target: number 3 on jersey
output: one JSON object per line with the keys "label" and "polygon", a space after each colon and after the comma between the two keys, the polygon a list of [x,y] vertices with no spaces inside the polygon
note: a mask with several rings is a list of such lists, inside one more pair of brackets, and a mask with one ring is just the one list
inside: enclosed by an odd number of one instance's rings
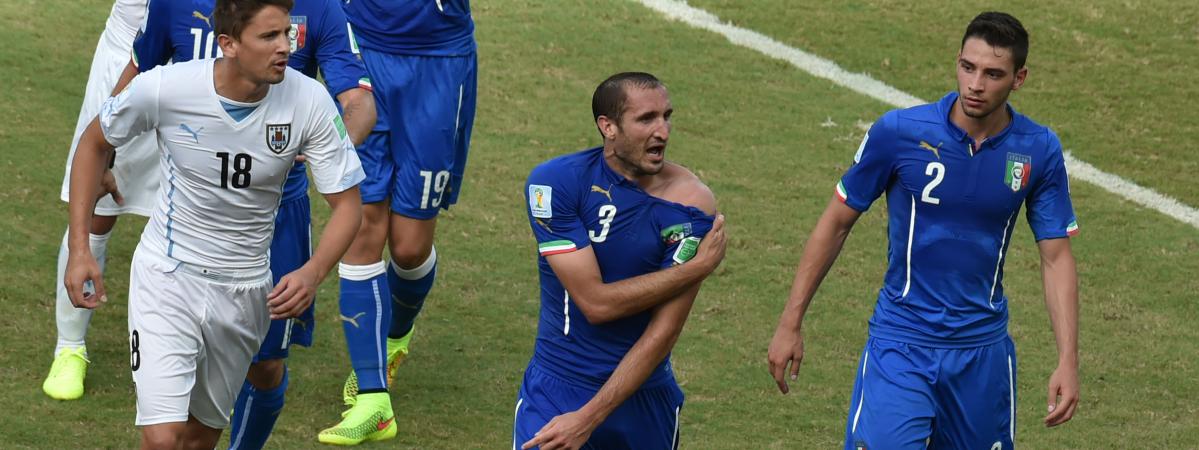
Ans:
{"label": "number 3 on jersey", "polygon": [[589,230],[589,236],[591,241],[597,243],[604,242],[608,235],[611,223],[613,221],[617,211],[616,206],[609,204],[605,204],[598,210],[599,219],[599,223],[602,227],[597,236],[595,231]]}

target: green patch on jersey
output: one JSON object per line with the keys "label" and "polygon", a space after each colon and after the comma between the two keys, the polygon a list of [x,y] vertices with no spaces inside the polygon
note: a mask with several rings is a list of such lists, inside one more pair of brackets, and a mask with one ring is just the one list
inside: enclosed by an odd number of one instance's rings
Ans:
{"label": "green patch on jersey", "polygon": [[338,131],[340,139],[345,139],[347,136],[347,131],[343,121],[340,116],[333,116],[333,123]]}
{"label": "green patch on jersey", "polygon": [[692,233],[691,222],[686,222],[667,227],[662,230],[660,234],[663,241],[668,246],[678,242]]}
{"label": "green patch on jersey", "polygon": [[688,236],[680,242],[673,256],[674,264],[682,264],[694,258],[697,253],[701,239],[694,236]]}

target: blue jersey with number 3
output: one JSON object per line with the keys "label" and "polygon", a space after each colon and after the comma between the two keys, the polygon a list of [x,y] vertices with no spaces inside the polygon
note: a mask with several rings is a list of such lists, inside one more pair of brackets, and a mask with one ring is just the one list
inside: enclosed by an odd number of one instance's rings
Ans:
{"label": "blue jersey with number 3", "polygon": [[[356,87],[371,88],[364,64],[352,50],[345,13],[337,0],[297,0],[290,12],[291,26],[289,37],[292,52],[288,61],[289,66],[313,78],[320,72],[330,93],[334,96]],[[213,30],[211,17],[216,0],[151,0],[148,5],[148,12],[133,46],[134,59],[140,73],[164,64],[219,57],[221,53]],[[308,191],[303,164],[297,163],[290,173],[284,188],[283,201],[299,197]]]}
{"label": "blue jersey with number 3", "polygon": [[[541,298],[540,318],[533,363],[557,377],[581,386],[597,389],[606,381],[624,356],[643,333],[651,318],[651,311],[646,311],[621,319],[597,325],[590,324],[574,303],[547,261],[546,256],[592,247],[604,282],[609,283],[645,274],[685,262],[692,257],[701,239],[710,230],[713,218],[698,209],[666,201],[652,196],[610,168],[605,161],[601,147],[549,160],[533,169],[526,184],[527,213],[538,245]],[[641,386],[647,388],[674,382],[668,356]]]}
{"label": "blue jersey with number 3", "polygon": [[958,93],[950,93],[938,102],[887,113],[873,125],[860,146],[854,162],[837,186],[837,195],[852,209],[863,212],[885,191],[889,218],[889,265],[870,325],[870,335],[880,338],[936,347],[972,347],[995,343],[1007,336],[1007,300],[1003,288],[1003,264],[1021,206],[1027,208],[1027,219],[1036,240],[1064,238],[1077,232],[1061,145],[1055,133],[1007,107],[1012,120],[1008,128],[975,147],[972,139],[948,119]]}

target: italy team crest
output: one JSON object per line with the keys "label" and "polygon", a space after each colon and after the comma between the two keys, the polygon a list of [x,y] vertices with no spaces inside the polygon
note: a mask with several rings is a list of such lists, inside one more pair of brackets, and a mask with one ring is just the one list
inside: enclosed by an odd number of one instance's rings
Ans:
{"label": "italy team crest", "polygon": [[1007,153],[1007,158],[1004,182],[1013,192],[1018,192],[1029,184],[1028,182],[1031,177],[1031,157],[1027,155],[1012,153]]}
{"label": "italy team crest", "polygon": [[279,154],[283,152],[288,146],[290,139],[290,124],[282,124],[278,125],[266,125],[266,139],[268,146],[274,153]]}
{"label": "italy team crest", "polygon": [[304,47],[306,41],[307,17],[305,16],[290,16],[291,25],[288,34],[291,52],[295,52]]}

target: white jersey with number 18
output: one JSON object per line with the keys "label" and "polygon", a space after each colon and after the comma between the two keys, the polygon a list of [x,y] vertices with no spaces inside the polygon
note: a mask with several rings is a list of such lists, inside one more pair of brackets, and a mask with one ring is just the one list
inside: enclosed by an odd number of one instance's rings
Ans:
{"label": "white jersey with number 18", "polygon": [[142,133],[154,129],[161,155],[160,161],[161,179],[156,206],[142,236],[141,247],[180,262],[214,268],[245,269],[267,266],[269,247],[282,186],[299,152],[307,158],[317,190],[324,195],[348,190],[364,179],[363,169],[331,97],[320,83],[288,67],[283,82],[270,86],[266,97],[252,105],[253,111],[238,122],[225,110],[214,86],[214,58],[160,67],[137,76],[126,90],[104,103],[99,116],[102,132],[109,143],[117,147]]}

